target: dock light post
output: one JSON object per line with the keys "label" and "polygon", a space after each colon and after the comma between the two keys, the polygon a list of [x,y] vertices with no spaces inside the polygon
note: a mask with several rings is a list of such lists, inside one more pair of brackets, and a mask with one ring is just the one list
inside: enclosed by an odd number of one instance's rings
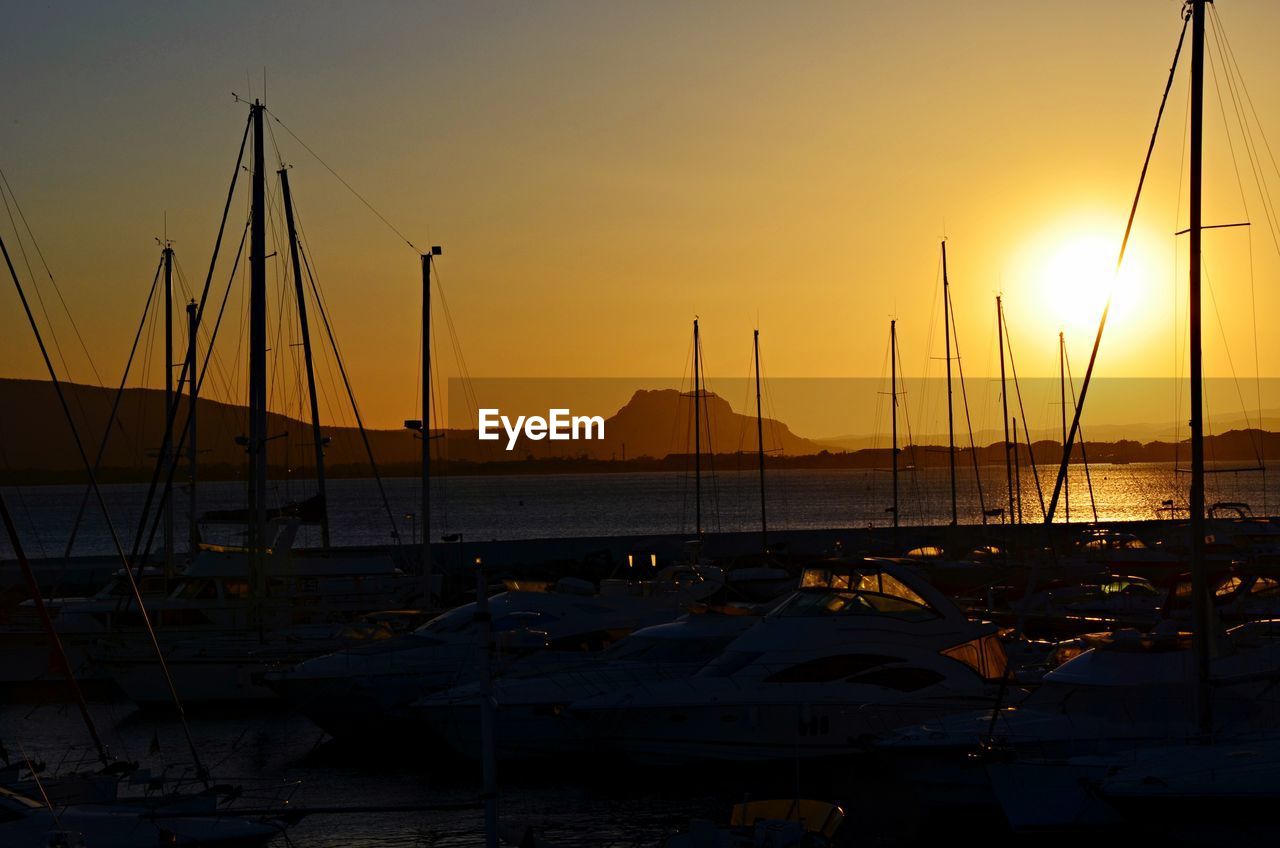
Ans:
{"label": "dock light post", "polygon": [[[442,247],[432,246],[421,257],[422,301],[421,330],[422,412],[418,427],[422,440],[421,468],[421,512],[423,519],[422,569],[428,607],[433,600],[432,581],[432,566],[430,552],[430,450],[431,402],[431,350],[430,293],[431,273],[434,257],[442,255]],[[406,422],[407,427],[413,422]]]}
{"label": "dock light post", "polygon": [[411,522],[411,544],[417,544],[416,517],[416,513],[412,512],[404,512],[403,517]]}
{"label": "dock light post", "polygon": [[[421,568],[424,585],[424,607],[432,608],[434,598],[430,552],[429,481],[429,427],[423,422],[429,419],[408,419],[404,421],[404,428],[416,433],[422,441],[422,476],[421,513],[423,517]],[[423,363],[430,363],[425,358]],[[424,414],[426,408],[424,400]]]}

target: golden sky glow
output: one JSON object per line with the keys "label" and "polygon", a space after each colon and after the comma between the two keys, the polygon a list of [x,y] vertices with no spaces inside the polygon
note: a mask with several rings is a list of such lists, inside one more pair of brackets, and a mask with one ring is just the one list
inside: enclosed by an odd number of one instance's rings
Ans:
{"label": "golden sky glow", "polygon": [[[996,374],[994,296],[1002,291],[1023,375],[1055,375],[1060,328],[1082,372],[1180,24],[1178,1],[914,3],[139,4],[106,8],[33,6],[10,13],[0,159],[106,384],[116,383],[156,261],[165,218],[189,286],[201,284],[245,113],[229,92],[261,94],[265,66],[269,107],[419,246],[443,244],[439,267],[471,373],[481,377],[680,375],[693,314],[702,317],[708,374],[745,377],[756,321],[766,341],[766,373],[775,376],[879,376],[889,317],[898,317],[904,363],[913,376],[939,374],[938,246],[946,235],[958,328],[970,377]],[[382,427],[416,415],[418,259],[278,126],[273,128],[366,419]],[[1187,249],[1172,234],[1187,222],[1179,193],[1187,96],[1185,68],[1174,88],[1098,371],[1100,377],[1177,375]],[[1254,219],[1252,231],[1224,230],[1205,237],[1215,314],[1206,318],[1206,370],[1227,375],[1224,336],[1240,373],[1253,374],[1253,318],[1280,314],[1280,266],[1239,140],[1240,191],[1213,80],[1208,87],[1206,223]],[[1274,35],[1280,31],[1280,5],[1268,0],[1221,0],[1217,5],[1263,128],[1280,151],[1280,93]],[[7,281],[0,296],[0,372],[37,377],[40,365]],[[92,374],[46,288],[72,378],[92,382]],[[1267,332],[1257,341],[1262,374],[1280,375],[1280,335]],[[243,387],[232,341],[213,395]],[[1261,149],[1273,195],[1280,198],[1280,178]],[[457,373],[448,345],[441,343],[443,375]]]}

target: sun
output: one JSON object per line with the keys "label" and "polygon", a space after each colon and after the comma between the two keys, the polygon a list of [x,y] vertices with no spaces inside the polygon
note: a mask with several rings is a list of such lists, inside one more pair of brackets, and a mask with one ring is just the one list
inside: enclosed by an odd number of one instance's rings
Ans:
{"label": "sun", "polygon": [[1115,247],[1098,235],[1076,235],[1051,248],[1041,260],[1036,282],[1040,301],[1060,324],[1077,329],[1091,324],[1096,325],[1115,281],[1114,268]]}
{"label": "sun", "polygon": [[1117,235],[1098,232],[1076,232],[1068,235],[1043,239],[1028,259],[1028,270],[1040,308],[1046,311],[1044,318],[1072,334],[1096,330],[1102,312],[1111,296],[1109,323],[1124,324],[1140,314],[1147,295],[1148,269],[1149,265],[1133,243],[1118,274],[1115,269],[1120,240]]}

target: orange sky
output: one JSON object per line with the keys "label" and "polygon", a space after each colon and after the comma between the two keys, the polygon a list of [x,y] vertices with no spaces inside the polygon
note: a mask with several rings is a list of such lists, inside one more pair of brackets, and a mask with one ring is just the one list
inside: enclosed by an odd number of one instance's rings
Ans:
{"label": "orange sky", "polygon": [[[158,255],[155,239],[167,224],[189,286],[201,283],[246,111],[229,92],[261,94],[265,66],[269,106],[295,132],[417,245],[443,244],[439,267],[470,372],[478,377],[678,375],[685,369],[691,317],[702,316],[708,374],[745,377],[756,322],[767,340],[766,373],[775,376],[880,376],[889,316],[898,317],[904,363],[913,375],[939,376],[938,241],[945,233],[967,375],[996,374],[993,296],[1002,289],[1023,375],[1056,373],[1056,332],[1062,327],[1082,371],[1098,304],[1080,278],[1116,250],[1180,24],[1177,0],[1053,3],[987,2],[648,4],[142,4],[104,9],[32,7],[11,14],[14,46],[0,58],[6,80],[0,160],[105,383],[116,383]],[[389,427],[416,415],[418,258],[278,125],[273,138],[287,164],[315,263],[367,422]],[[1237,373],[1254,374],[1254,319],[1280,312],[1279,263],[1240,137],[1233,140],[1244,187],[1238,188],[1214,80],[1209,80],[1206,222],[1253,220],[1255,227],[1206,237],[1212,300],[1205,330],[1207,373],[1230,375],[1224,336]],[[1166,376],[1175,374],[1175,284],[1175,229],[1186,224],[1176,205],[1188,91],[1184,71],[1175,87],[1134,239],[1133,267],[1098,365],[1100,376]],[[1280,6],[1269,0],[1220,0],[1218,10],[1264,131],[1280,133],[1275,33],[1280,31]],[[39,363],[7,282],[0,297],[0,355],[5,376],[38,376]],[[239,398],[245,382],[233,319],[210,394]],[[94,381],[46,278],[42,289],[73,378]],[[1280,375],[1280,338],[1266,330],[1257,341],[1262,374]],[[1280,175],[1264,147],[1257,152],[1274,197],[1280,197]],[[245,204],[236,200],[232,229],[243,225]],[[442,376],[458,373],[452,356],[442,356]],[[288,398],[286,368],[272,392]],[[160,385],[155,354],[147,382]]]}

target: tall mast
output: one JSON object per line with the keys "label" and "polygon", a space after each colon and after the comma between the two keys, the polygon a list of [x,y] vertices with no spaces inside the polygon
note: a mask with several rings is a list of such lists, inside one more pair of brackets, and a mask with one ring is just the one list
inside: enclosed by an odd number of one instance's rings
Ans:
{"label": "tall mast", "polygon": [[421,334],[422,356],[422,422],[421,426],[422,448],[421,493],[422,531],[421,567],[424,581],[424,605],[430,607],[433,601],[433,571],[431,557],[430,480],[431,364],[431,351],[430,286],[433,257],[442,254],[441,246],[432,246],[428,252],[421,257],[422,281],[422,323]]}
{"label": "tall mast", "polygon": [[327,501],[324,455],[325,442],[322,436],[313,364],[313,359],[302,273],[288,173],[288,169],[282,167],[278,172],[280,179],[295,286],[295,291],[309,395],[317,488],[321,509],[321,539],[323,548],[330,549],[330,528]]}
{"label": "tall mast", "polygon": [[1009,507],[1008,521],[1013,524],[1015,520],[1014,489],[1013,472],[1010,439],[1004,347],[1004,322],[1002,302],[1002,296],[996,296],[998,342],[1000,365],[1002,416],[1004,435],[1004,449]]}
{"label": "tall mast", "polygon": [[892,525],[895,530],[899,527],[899,482],[898,459],[898,397],[896,373],[897,346],[896,337],[896,319],[890,319],[890,356],[891,378],[891,421],[892,443],[891,447],[892,469]]}
{"label": "tall mast", "polygon": [[1016,492],[1016,515],[1010,518],[1018,524],[1022,524],[1022,501],[1020,477],[1020,454],[1019,452],[1020,444],[1018,436],[1018,425],[1017,418],[1013,418],[1013,437],[1014,469]]}
{"label": "tall mast", "polygon": [[947,407],[951,504],[951,525],[956,526],[958,522],[954,427],[952,393],[950,309],[949,286],[947,263],[946,243],[943,239],[942,250],[944,320],[947,396]]}
{"label": "tall mast", "polygon": [[188,329],[187,371],[189,383],[189,428],[187,446],[189,473],[188,522],[189,526],[188,559],[194,558],[199,542],[199,531],[197,519],[197,416],[199,381],[197,373],[198,323],[198,305],[193,298],[187,305]]}
{"label": "tall mast", "polygon": [[761,531],[762,554],[767,556],[768,552],[767,522],[766,515],[765,466],[765,452],[763,439],[761,382],[759,346],[759,330],[755,329],[753,336],[753,348],[755,364],[755,382],[757,406],[757,426],[760,479]]}
{"label": "tall mast", "polygon": [[[266,407],[267,400],[266,357],[267,350],[265,161],[264,150],[263,105],[257,99],[251,107],[253,130],[253,158],[251,203],[249,354],[249,426],[248,449],[250,463],[248,493],[250,566],[251,586],[255,597],[259,602],[264,598],[266,587],[265,573],[267,456]],[[263,625],[259,614],[260,634]]]}
{"label": "tall mast", "polygon": [[[1067,444],[1068,430],[1066,411],[1066,405],[1065,348],[1064,333],[1060,330],[1059,335],[1060,396],[1060,401],[1063,445]],[[1064,499],[1064,520],[1069,524],[1070,518],[1069,479],[1064,479],[1063,493]]]}
{"label": "tall mast", "polygon": [[[174,360],[173,329],[173,297],[172,278],[173,250],[166,238],[163,249],[164,269],[165,358],[165,409],[166,431],[164,441],[165,455],[163,459],[166,466],[175,460],[172,449],[172,422],[174,418],[175,394],[173,375]],[[164,537],[164,562],[166,575],[175,574],[174,546],[175,530],[173,498],[166,498],[164,505],[163,533]]]}
{"label": "tall mast", "polygon": [[695,318],[693,324],[694,341],[693,346],[694,396],[695,477],[695,522],[697,535],[701,537],[702,533],[701,510],[701,474],[700,451],[700,431],[701,427],[700,410],[700,347],[698,318]]}
{"label": "tall mast", "polygon": [[1203,80],[1206,0],[1189,0],[1192,19],[1192,42],[1189,210],[1189,309],[1191,479],[1189,497],[1193,619],[1193,634],[1196,674],[1197,725],[1201,734],[1208,734],[1212,727],[1209,669],[1209,628],[1210,623],[1205,553],[1204,468],[1202,378],[1201,283],[1202,237]]}

